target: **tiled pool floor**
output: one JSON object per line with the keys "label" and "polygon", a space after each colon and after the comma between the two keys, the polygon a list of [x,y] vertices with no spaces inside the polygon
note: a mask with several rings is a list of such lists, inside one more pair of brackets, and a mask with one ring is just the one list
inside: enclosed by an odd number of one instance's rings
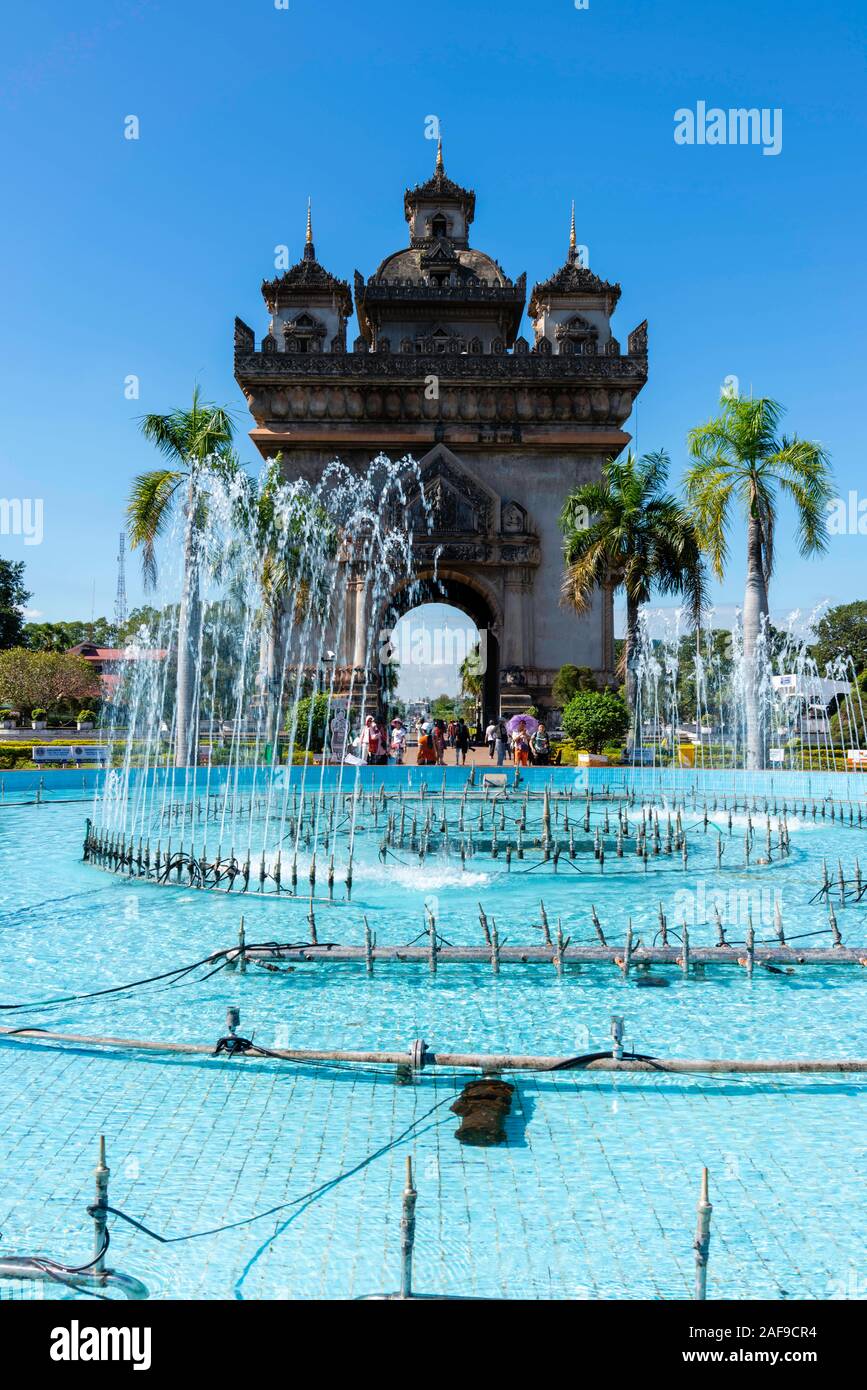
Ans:
{"label": "tiled pool floor", "polygon": [[[709,1289],[714,1298],[865,1297],[867,1286],[863,1249],[864,1087],[854,1081],[793,1077],[768,1080],[562,1074],[519,1076],[507,1144],[485,1150],[459,1145],[449,1105],[466,1078],[426,1072],[415,1086],[396,1086],[393,1074],[245,1061],[177,1061],[79,1048],[0,1042],[0,1228],[3,1253],[45,1253],[74,1264],[88,1258],[93,1234],[88,1216],[98,1135],[106,1134],[113,1204],[166,1237],[206,1231],[294,1202],[264,1218],[198,1239],[163,1245],[113,1219],[111,1264],[143,1280],[156,1297],[351,1298],[392,1289],[398,1284],[400,1200],[406,1153],[414,1156],[418,1190],[416,1284],[420,1291],[505,1297],[689,1298],[692,1287],[695,1208],[702,1165],[710,1168],[713,1215]],[[610,971],[503,970],[462,967],[381,971],[370,980],[355,967],[311,968],[278,977],[259,972],[4,1016],[7,1025],[211,1042],[223,1031],[226,1004],[241,1004],[243,1032],[265,1045],[402,1047],[421,1035],[434,1046],[578,1052],[604,1046],[611,1012],[625,1014],[631,1044],[662,1056],[863,1056],[867,1052],[862,971],[819,970],[789,978],[721,970],[686,982],[672,971],[669,988],[646,990]],[[15,1002],[107,986],[159,972],[233,942],[240,903],[116,880],[80,864],[82,807],[6,808],[0,817],[0,999]],[[418,931],[424,899],[436,891],[445,935],[472,940],[479,887],[408,881],[388,912],[385,886],[372,875],[357,892],[374,906],[384,939],[402,940]],[[297,938],[298,905],[246,904],[250,939]],[[788,929],[814,930],[804,858],[794,854],[786,872]],[[587,918],[586,886],[547,879],[552,911]],[[651,922],[665,884],[635,885],[628,909]],[[538,887],[523,885],[510,898],[513,923],[538,900]],[[361,909],[339,913],[341,940],[355,939]],[[863,910],[840,916],[846,933],[863,932]]]}
{"label": "tiled pool floor", "polygon": [[[164,1236],[206,1231],[294,1201],[349,1172],[317,1198],[220,1234],[165,1247],[118,1221],[112,1223],[112,1261],[162,1297],[347,1298],[393,1289],[398,1277],[400,1197],[406,1153],[413,1155],[419,1193],[415,1283],[421,1291],[505,1297],[689,1298],[693,1273],[692,1238],[701,1165],[710,1167],[714,1207],[711,1272],[712,1295],[729,1298],[848,1296],[863,1274],[863,1238],[852,1214],[861,1204],[864,1151],[851,1148],[853,1120],[863,1117],[858,1088],[845,1082],[800,1078],[762,1084],[742,1080],[566,1076],[519,1077],[507,1144],[483,1150],[458,1144],[449,1105],[464,1079],[445,1074],[397,1087],[391,1076],[251,1063],[169,1063],[6,1044],[0,1051],[0,1087],[5,1098],[0,1154],[4,1179],[0,1218],[6,1248],[47,1253],[72,1263],[87,1257],[97,1135],[108,1134],[112,1203]],[[362,1167],[356,1166],[409,1129],[406,1138]]]}

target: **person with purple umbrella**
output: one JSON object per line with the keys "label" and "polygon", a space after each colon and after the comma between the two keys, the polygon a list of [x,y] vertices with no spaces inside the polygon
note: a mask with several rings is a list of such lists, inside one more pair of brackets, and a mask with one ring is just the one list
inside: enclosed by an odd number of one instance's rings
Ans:
{"label": "person with purple umbrella", "polygon": [[515,766],[527,766],[530,758],[530,736],[527,729],[527,721],[522,718],[517,721],[517,725],[513,733],[513,750]]}

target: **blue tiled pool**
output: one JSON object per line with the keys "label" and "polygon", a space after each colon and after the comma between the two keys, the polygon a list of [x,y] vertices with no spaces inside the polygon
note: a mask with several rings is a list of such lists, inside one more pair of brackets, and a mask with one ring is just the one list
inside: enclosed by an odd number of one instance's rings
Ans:
{"label": "blue tiled pool", "polygon": [[[155,1297],[353,1298],[396,1287],[404,1155],[413,1154],[419,1193],[415,1283],[421,1291],[508,1297],[690,1297],[696,1203],[701,1166],[709,1167],[714,1206],[709,1289],[713,1298],[863,1297],[866,1291],[859,1223],[865,1156],[863,1089],[857,1078],[718,1078],[571,1073],[519,1075],[506,1145],[476,1149],[456,1143],[450,1104],[467,1077],[427,1071],[413,1085],[396,1085],[393,1070],[166,1056],[9,1040],[0,1043],[1,1251],[48,1254],[73,1264],[88,1259],[96,1138],[107,1138],[112,1204],[171,1238],[233,1225],[217,1234],[163,1246],[118,1220],[112,1222],[111,1264],[143,1280]],[[413,966],[300,965],[291,973],[226,974],[6,1015],[2,1023],[83,1034],[213,1043],[225,1030],[226,1005],[240,1006],[242,1033],[264,1046],[403,1049],[419,1036],[438,1049],[578,1054],[606,1047],[611,1014],[625,1016],[628,1045],[660,1057],[850,1057],[867,1055],[862,969],[804,966],[791,975],[712,966],[702,976],[664,970],[668,987],[651,989],[609,967],[504,966],[498,976],[482,965]],[[449,942],[480,944],[479,900],[510,944],[538,940],[539,899],[574,941],[592,941],[591,902],[612,939],[621,941],[627,917],[649,945],[661,902],[673,927],[686,916],[695,943],[715,940],[708,904],[718,889],[731,939],[741,939],[747,910],[761,939],[772,939],[775,906],[791,940],[829,946],[827,907],[812,904],[823,858],[850,866],[864,846],[864,829],[789,815],[791,854],[760,868],[738,868],[739,812],[722,876],[715,868],[715,839],[688,809],[690,865],[662,856],[645,871],[629,858],[608,861],[604,875],[490,860],[379,863],[372,846],[359,852],[352,901],[318,907],[319,939],[360,945],[364,913],[383,942],[403,943],[422,932],[426,907]],[[242,910],[249,940],[304,938],[306,901],[207,894],[113,877],[80,862],[86,802],[62,804],[54,798],[86,789],[46,787],[41,805],[15,805],[8,779],[0,812],[0,1001],[16,1003],[93,990],[154,975],[234,943]],[[836,909],[846,944],[867,943],[863,905]]]}

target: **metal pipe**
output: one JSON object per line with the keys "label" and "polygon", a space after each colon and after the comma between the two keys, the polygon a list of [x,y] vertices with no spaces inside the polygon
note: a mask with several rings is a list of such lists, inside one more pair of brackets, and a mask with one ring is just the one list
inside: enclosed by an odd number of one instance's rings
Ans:
{"label": "metal pipe", "polygon": [[[867,947],[848,947],[798,948],[777,946],[755,947],[755,961],[767,964],[848,964],[864,966],[867,962]],[[365,962],[366,954],[363,946],[287,945],[246,946],[247,961],[289,959],[323,963]],[[556,942],[536,943],[525,946],[499,945],[500,960],[505,964],[552,964],[556,953]],[[733,944],[697,947],[688,943],[689,964],[739,964],[744,948]],[[615,963],[623,954],[623,947],[569,945],[564,952],[564,960],[577,963]],[[676,946],[636,946],[631,953],[631,964],[682,965],[682,951]],[[375,960],[396,963],[427,962],[429,946],[402,946],[396,945],[378,945],[374,951]],[[490,961],[490,948],[486,946],[442,947],[437,950],[438,963],[451,964]],[[230,960],[236,958],[233,948],[223,953]]]}
{"label": "metal pipe", "polygon": [[95,1170],[95,1200],[92,1212],[94,1227],[94,1254],[96,1258],[93,1268],[94,1275],[102,1276],[105,1271],[105,1235],[107,1223],[108,1189],[110,1170],[106,1163],[105,1136],[100,1135],[98,1161]]}
{"label": "metal pipe", "polygon": [[[620,1062],[607,1056],[581,1065],[580,1070],[604,1072],[644,1072],[682,1074],[810,1074],[833,1075],[853,1073],[867,1074],[867,1059],[791,1059],[769,1060],[719,1059],[656,1059],[645,1061],[625,1056]],[[206,1057],[213,1057],[213,1045],[59,1033],[50,1031],[0,1029],[0,1040],[21,1045],[44,1041]],[[545,1071],[563,1067],[571,1058],[556,1055],[460,1053],[425,1051],[425,1066],[460,1069]],[[290,1061],[332,1061],[396,1066],[409,1064],[411,1055],[404,1050],[382,1051],[356,1051],[325,1049],[269,1049],[268,1057]]]}
{"label": "metal pipe", "polygon": [[413,1179],[412,1158],[407,1154],[406,1161],[406,1184],[403,1192],[401,1224],[401,1266],[400,1299],[408,1299],[412,1297],[412,1271],[415,1234],[415,1213],[417,1194]]}
{"label": "metal pipe", "polygon": [[[147,1287],[135,1278],[113,1270],[108,1270],[100,1274],[95,1274],[90,1271],[82,1271],[69,1276],[70,1282],[97,1290],[116,1287],[128,1300],[145,1300],[149,1296]],[[27,1257],[7,1256],[0,1260],[0,1278],[36,1280],[57,1285],[57,1278],[46,1269],[33,1266]]]}
{"label": "metal pipe", "polygon": [[697,1218],[696,1235],[694,1243],[695,1259],[695,1300],[706,1300],[707,1278],[707,1267],[709,1251],[712,1205],[709,1201],[708,1190],[708,1170],[705,1166],[702,1170],[701,1190],[697,1210]]}

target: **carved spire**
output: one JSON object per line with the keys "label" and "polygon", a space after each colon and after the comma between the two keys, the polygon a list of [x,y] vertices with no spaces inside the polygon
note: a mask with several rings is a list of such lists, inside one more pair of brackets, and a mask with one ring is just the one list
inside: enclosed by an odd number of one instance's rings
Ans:
{"label": "carved spire", "polygon": [[437,177],[444,177],[445,173],[443,155],[443,144],[441,135],[438,140],[437,155],[436,160],[435,173]]}
{"label": "carved spire", "polygon": [[303,256],[304,260],[315,261],[315,251],[312,233],[312,200],[308,197],[307,219],[304,251]]}
{"label": "carved spire", "polygon": [[577,246],[575,216],[575,202],[573,198],[571,213],[571,223],[569,249],[569,255],[568,259],[573,262],[577,260]]}

